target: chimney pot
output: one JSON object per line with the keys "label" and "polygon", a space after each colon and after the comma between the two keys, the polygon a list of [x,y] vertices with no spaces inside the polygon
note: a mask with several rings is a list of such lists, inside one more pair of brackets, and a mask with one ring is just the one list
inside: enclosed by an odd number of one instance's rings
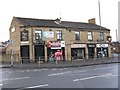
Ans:
{"label": "chimney pot", "polygon": [[95,18],[91,18],[93,19],[89,19],[88,22],[89,23],[96,24],[96,22]]}

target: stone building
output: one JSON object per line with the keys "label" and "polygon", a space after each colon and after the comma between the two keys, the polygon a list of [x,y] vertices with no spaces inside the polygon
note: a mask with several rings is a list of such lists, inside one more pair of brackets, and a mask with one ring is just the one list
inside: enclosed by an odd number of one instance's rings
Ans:
{"label": "stone building", "polygon": [[48,61],[50,56],[50,53],[54,53],[58,49],[62,51],[64,60],[73,60],[87,58],[85,59],[93,58],[97,58],[101,57],[101,54],[104,57],[111,57],[111,48],[109,42],[107,42],[107,37],[110,36],[110,30],[104,27],[100,26],[96,24],[95,18],[88,20],[88,23],[76,22],[65,21],[61,21],[60,19],[53,20],[45,19],[39,19],[27,18],[17,17],[13,17],[9,31],[10,33],[10,39],[12,40],[12,44],[8,46],[7,51],[10,51],[10,47],[12,49],[13,53],[14,54],[18,56],[14,59],[19,61],[20,58],[25,59],[27,60],[25,61],[31,61],[31,62],[39,59],[39,58],[44,61]]}

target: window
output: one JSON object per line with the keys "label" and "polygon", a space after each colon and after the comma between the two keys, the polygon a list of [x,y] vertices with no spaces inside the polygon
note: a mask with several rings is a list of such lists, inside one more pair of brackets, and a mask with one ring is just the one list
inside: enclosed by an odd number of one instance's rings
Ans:
{"label": "window", "polygon": [[42,40],[42,31],[40,29],[39,31],[35,31],[35,39],[37,43],[40,43]]}
{"label": "window", "polygon": [[92,32],[88,32],[88,40],[93,40]]}
{"label": "window", "polygon": [[100,40],[104,40],[103,32],[100,32]]}
{"label": "window", "polygon": [[75,40],[80,40],[80,32],[75,32]]}
{"label": "window", "polygon": [[22,31],[21,34],[21,41],[28,41],[28,31],[24,30],[26,31]]}
{"label": "window", "polygon": [[57,31],[57,40],[62,40],[62,31]]}

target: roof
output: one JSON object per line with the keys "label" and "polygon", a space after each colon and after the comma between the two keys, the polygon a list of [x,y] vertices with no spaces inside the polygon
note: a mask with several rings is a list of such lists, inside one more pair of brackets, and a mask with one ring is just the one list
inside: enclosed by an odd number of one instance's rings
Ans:
{"label": "roof", "polygon": [[104,27],[100,26],[96,24],[88,23],[77,22],[65,21],[61,21],[61,23],[60,24],[56,24],[55,21],[56,20],[44,19],[38,19],[28,18],[16,17],[19,22],[25,26],[38,27],[51,27],[62,28],[66,28],[81,29],[87,29],[96,30],[100,30],[101,27],[101,30],[106,30],[110,31],[110,30]]}

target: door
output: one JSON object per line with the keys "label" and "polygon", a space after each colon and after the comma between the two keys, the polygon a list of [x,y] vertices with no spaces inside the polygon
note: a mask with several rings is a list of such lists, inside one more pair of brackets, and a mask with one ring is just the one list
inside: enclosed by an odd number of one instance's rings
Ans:
{"label": "door", "polygon": [[88,50],[88,54],[89,58],[94,58],[94,47],[89,47]]}
{"label": "door", "polygon": [[21,58],[23,63],[27,63],[30,62],[29,53],[29,45],[24,45],[26,46],[20,46]]}
{"label": "door", "polygon": [[39,58],[44,61],[45,61],[45,57],[44,59],[45,56],[44,45],[36,45],[34,46],[35,54],[35,60],[39,60]]}

